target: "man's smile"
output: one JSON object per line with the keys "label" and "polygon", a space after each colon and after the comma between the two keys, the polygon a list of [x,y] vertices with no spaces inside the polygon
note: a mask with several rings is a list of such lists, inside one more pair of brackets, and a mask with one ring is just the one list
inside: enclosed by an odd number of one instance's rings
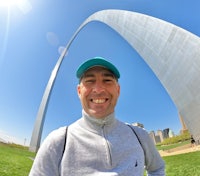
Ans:
{"label": "man's smile", "polygon": [[106,102],[108,99],[109,98],[100,98],[96,99],[91,99],[91,102],[98,104],[102,104]]}

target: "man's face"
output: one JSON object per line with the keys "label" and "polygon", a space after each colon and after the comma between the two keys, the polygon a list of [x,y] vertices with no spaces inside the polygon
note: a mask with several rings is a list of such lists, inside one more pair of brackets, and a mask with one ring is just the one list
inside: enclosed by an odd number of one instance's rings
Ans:
{"label": "man's face", "polygon": [[114,109],[116,105],[120,92],[120,87],[117,81],[112,73],[108,70],[102,67],[94,67],[86,71],[86,72],[83,76],[77,88],[77,91],[83,108],[87,114],[93,117],[98,118],[103,118],[114,112]]}

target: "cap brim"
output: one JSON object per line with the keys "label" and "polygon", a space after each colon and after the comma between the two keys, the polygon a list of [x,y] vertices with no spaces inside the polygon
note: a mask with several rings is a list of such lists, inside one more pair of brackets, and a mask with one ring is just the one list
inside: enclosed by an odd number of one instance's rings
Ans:
{"label": "cap brim", "polygon": [[116,78],[120,78],[120,74],[118,70],[114,65],[100,57],[95,57],[95,58],[88,60],[82,64],[81,64],[77,70],[76,74],[77,78],[79,78],[80,79],[87,70],[95,66],[101,66],[106,68],[112,72]]}

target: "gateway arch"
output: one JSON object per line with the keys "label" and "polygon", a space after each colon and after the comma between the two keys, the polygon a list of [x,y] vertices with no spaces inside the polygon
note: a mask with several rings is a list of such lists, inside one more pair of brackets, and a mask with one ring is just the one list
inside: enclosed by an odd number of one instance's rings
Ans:
{"label": "gateway arch", "polygon": [[98,21],[106,24],[121,35],[139,54],[150,67],[162,84],[166,90],[176,106],[180,115],[184,120],[187,127],[196,140],[200,140],[200,64],[200,38],[197,36],[179,27],[167,22],[144,14],[122,10],[102,10],[91,15],[84,21],[72,37],[62,54],[58,60],[54,69],[51,75],[42,99],[36,120],[30,144],[30,150],[35,152],[39,148],[44,121],[48,103],[54,83],[57,73],[66,53],[74,39],[84,26],[90,22],[94,21]]}

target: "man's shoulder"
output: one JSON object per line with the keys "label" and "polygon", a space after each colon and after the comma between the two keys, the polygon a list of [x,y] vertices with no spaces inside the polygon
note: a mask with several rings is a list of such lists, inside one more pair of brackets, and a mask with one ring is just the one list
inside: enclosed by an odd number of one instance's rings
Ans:
{"label": "man's shoulder", "polygon": [[58,128],[50,132],[46,138],[44,142],[58,143],[63,141],[64,138],[66,133],[67,126],[63,126],[63,127]]}
{"label": "man's shoulder", "polygon": [[142,128],[142,127],[131,124],[126,123],[126,125],[127,125],[133,129],[138,135],[144,135],[148,134],[148,133],[145,128]]}
{"label": "man's shoulder", "polygon": [[49,135],[53,136],[57,136],[62,135],[65,133],[67,126],[62,126],[64,127],[60,127],[56,129],[55,128],[52,132],[51,131]]}
{"label": "man's shoulder", "polygon": [[143,128],[138,126],[135,126],[131,124],[126,124],[133,129],[139,140],[142,146],[145,148],[146,145],[150,145],[148,144],[152,142],[152,141],[150,137],[148,132]]}

